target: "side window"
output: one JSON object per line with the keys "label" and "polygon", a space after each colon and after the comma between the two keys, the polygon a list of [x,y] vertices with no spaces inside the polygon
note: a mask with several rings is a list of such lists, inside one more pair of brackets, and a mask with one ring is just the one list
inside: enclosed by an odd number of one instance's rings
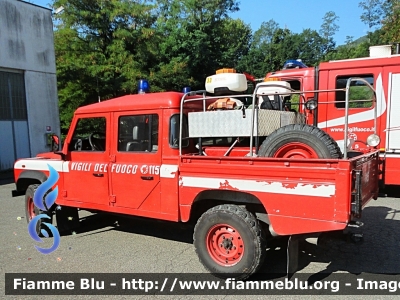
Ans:
{"label": "side window", "polygon": [[92,117],[90,118],[83,118],[79,119],[74,132],[73,137],[69,146],[70,151],[106,151],[106,119],[103,117]]}
{"label": "side window", "polygon": [[[362,80],[358,80],[351,82],[349,93],[349,108],[368,108],[372,107],[373,92]],[[342,88],[346,88],[347,80],[350,78],[362,78],[366,80],[372,87],[374,83],[373,75],[363,75],[341,76],[336,78],[336,89]],[[335,104],[336,108],[345,108],[345,91],[337,91],[336,93]]]}
{"label": "side window", "polygon": [[[180,119],[180,114],[176,114],[170,117],[170,124],[169,143],[171,147],[172,148],[179,148],[179,141]],[[188,132],[188,125],[187,116],[183,114],[183,124],[184,122],[182,129],[182,147],[186,147],[189,145]]]}
{"label": "side window", "polygon": [[[292,94],[288,96],[286,96],[284,97],[285,105],[289,110],[299,111],[300,109],[300,103],[304,101],[304,99],[300,99],[300,94]],[[301,82],[298,80],[289,80],[286,82],[289,82],[291,88],[297,91],[301,91]]]}
{"label": "side window", "polygon": [[151,114],[145,115],[123,116],[119,117],[118,134],[118,152],[158,152],[158,144],[159,118],[157,114]]}

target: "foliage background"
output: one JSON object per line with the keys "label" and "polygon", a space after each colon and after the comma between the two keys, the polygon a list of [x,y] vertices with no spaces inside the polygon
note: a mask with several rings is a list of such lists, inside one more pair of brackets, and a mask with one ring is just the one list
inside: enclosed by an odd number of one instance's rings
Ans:
{"label": "foliage background", "polygon": [[283,28],[273,20],[266,20],[255,32],[240,19],[231,19],[230,14],[240,9],[240,3],[234,0],[54,0],[51,6],[64,9],[54,15],[54,29],[61,128],[63,135],[67,132],[74,112],[77,107],[132,93],[137,93],[137,81],[144,78],[149,80],[152,92],[168,90],[181,91],[184,86],[190,86],[194,89],[203,89],[205,77],[213,73],[220,68],[234,68],[240,72],[247,72],[258,78],[263,77],[268,72],[281,69],[287,59],[301,59],[307,66],[315,66],[324,61],[369,56],[369,46],[400,42],[400,0],[365,0],[358,2],[364,13],[359,17],[369,28],[367,36],[354,41],[352,36],[348,36],[345,45],[336,45],[333,36],[339,28],[337,24],[338,16],[332,11],[327,12],[321,22],[320,30],[305,29],[297,34],[287,28]]}

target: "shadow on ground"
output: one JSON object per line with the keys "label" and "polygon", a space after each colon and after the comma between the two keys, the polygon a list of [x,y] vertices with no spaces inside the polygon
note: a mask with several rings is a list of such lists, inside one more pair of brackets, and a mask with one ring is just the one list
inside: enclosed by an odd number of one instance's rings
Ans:
{"label": "shadow on ground", "polygon": [[[313,263],[323,263],[327,265],[323,271],[311,275],[310,279],[321,280],[336,272],[347,272],[352,274],[369,273],[379,274],[384,273],[400,273],[400,257],[397,252],[400,247],[399,231],[400,221],[393,218],[400,212],[384,206],[372,206],[364,209],[362,220],[365,225],[361,228],[364,235],[364,242],[360,244],[351,243],[347,235],[343,235],[342,232],[332,232],[321,234],[316,245],[303,240],[299,244],[299,271],[304,270],[308,271],[307,267]],[[179,223],[141,218],[99,213],[80,218],[80,226],[74,233],[78,235],[86,235],[96,234],[106,231],[114,230],[149,236],[186,243],[193,243],[192,237],[194,226],[190,224]],[[259,273],[253,276],[255,280],[263,278],[268,274],[279,277],[286,272],[286,254],[287,238],[280,238],[272,240],[268,243],[266,260]]]}
{"label": "shadow on ground", "polygon": [[13,174],[13,170],[9,170],[5,171],[0,171],[0,185],[4,185],[9,184],[14,182]]}
{"label": "shadow on ground", "polygon": [[[321,280],[336,272],[346,272],[357,275],[362,273],[383,274],[400,274],[400,258],[398,251],[400,244],[399,233],[400,221],[394,219],[395,215],[400,213],[400,211],[381,206],[377,207],[372,206],[364,209],[362,220],[365,224],[362,229],[352,230],[354,232],[361,231],[364,235],[364,242],[361,244],[356,244],[351,242],[349,235],[345,235],[341,232],[332,232],[321,234],[316,245],[303,241],[299,243],[299,270],[305,270],[312,263],[322,263],[327,264],[326,268],[310,277],[310,281]],[[287,240],[277,240],[268,248],[266,262],[261,270],[261,274],[270,272],[281,274],[286,272],[286,253]]]}
{"label": "shadow on ground", "polygon": [[381,194],[386,197],[391,197],[400,198],[400,186],[387,185],[384,189],[380,190],[380,194]]}
{"label": "shadow on ground", "polygon": [[68,235],[73,234],[86,236],[103,232],[115,230],[130,233],[155,237],[168,240],[172,240],[189,244],[193,243],[193,233],[194,225],[185,223],[180,223],[151,219],[147,218],[124,216],[112,214],[98,213],[81,218],[80,219],[80,227],[69,232],[62,233],[62,235]]}

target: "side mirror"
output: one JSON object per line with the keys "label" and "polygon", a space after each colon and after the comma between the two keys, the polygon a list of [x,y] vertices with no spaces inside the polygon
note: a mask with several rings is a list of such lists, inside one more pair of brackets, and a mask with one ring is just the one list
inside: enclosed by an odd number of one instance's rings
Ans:
{"label": "side mirror", "polygon": [[60,144],[60,140],[58,136],[54,134],[51,137],[52,143],[51,147],[52,147],[53,152],[59,151]]}
{"label": "side mirror", "polygon": [[314,110],[316,109],[318,105],[316,100],[315,99],[312,99],[308,100],[305,104],[306,109],[310,110]]}

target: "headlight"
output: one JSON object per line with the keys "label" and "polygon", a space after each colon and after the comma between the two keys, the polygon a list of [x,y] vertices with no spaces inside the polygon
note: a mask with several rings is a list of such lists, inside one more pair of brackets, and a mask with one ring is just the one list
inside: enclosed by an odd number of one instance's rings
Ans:
{"label": "headlight", "polygon": [[308,100],[305,104],[305,107],[309,110],[313,110],[317,108],[317,101],[313,99],[310,99],[312,100]]}
{"label": "headlight", "polygon": [[380,142],[380,138],[379,136],[375,134],[370,134],[372,135],[368,136],[367,140],[367,144],[372,147],[376,147]]}

